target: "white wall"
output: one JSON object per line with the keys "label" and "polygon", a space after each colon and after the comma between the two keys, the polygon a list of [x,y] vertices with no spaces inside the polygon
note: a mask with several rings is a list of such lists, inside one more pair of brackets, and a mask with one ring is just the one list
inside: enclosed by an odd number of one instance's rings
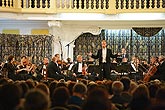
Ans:
{"label": "white wall", "polygon": [[47,21],[21,21],[17,20],[19,21],[15,20],[3,20],[5,21],[0,21],[0,33],[2,33],[3,29],[16,29],[20,30],[20,34],[21,34],[28,35],[26,34],[30,35],[31,34],[31,30],[34,29],[49,29],[48,24],[47,26]]}

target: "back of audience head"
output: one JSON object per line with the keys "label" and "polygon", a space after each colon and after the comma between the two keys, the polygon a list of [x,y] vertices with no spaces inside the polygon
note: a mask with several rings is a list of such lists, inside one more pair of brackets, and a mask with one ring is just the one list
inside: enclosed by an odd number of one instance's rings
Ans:
{"label": "back of audience head", "polygon": [[50,106],[50,103],[49,96],[47,95],[42,91],[38,89],[32,89],[26,94],[25,99],[24,106],[24,110],[48,110]]}
{"label": "back of audience head", "polygon": [[14,84],[5,84],[7,85],[3,85],[0,90],[0,104],[3,108],[5,110],[13,110],[17,107],[20,102],[20,100],[22,95],[22,91],[20,87]]}
{"label": "back of audience head", "polygon": [[123,91],[124,87],[123,83],[119,81],[114,81],[112,84],[112,88],[113,94],[119,94]]}
{"label": "back of audience head", "polygon": [[33,89],[35,86],[35,84],[33,80],[27,80],[26,83],[28,85],[29,89]]}
{"label": "back of audience head", "polygon": [[83,106],[83,110],[111,110],[111,103],[109,99],[108,100],[109,95],[107,91],[105,89],[101,88],[96,88],[92,89],[91,91],[89,91],[86,102],[85,102]]}
{"label": "back of audience head", "polygon": [[160,87],[158,84],[151,84],[151,86],[150,84],[148,88],[149,90],[150,98],[155,98],[156,94],[156,93]]}
{"label": "back of audience head", "polygon": [[130,94],[134,94],[133,93],[138,86],[138,84],[136,82],[132,81],[131,80],[129,91]]}
{"label": "back of audience head", "polygon": [[29,91],[29,87],[26,83],[22,81],[23,82],[19,82],[18,85],[19,86],[22,88],[22,98],[24,98],[26,93]]}
{"label": "back of audience head", "polygon": [[67,87],[67,84],[64,82],[58,82],[56,86],[56,88],[61,87]]}
{"label": "back of audience head", "polygon": [[131,82],[129,78],[130,77],[123,77],[119,80],[123,83],[124,86],[124,90],[122,91],[128,91],[130,87],[130,82]]}
{"label": "back of audience head", "polygon": [[130,101],[130,106],[131,110],[149,110],[150,106],[150,101],[149,92],[147,86],[143,84],[140,84],[135,90],[133,93],[133,97],[131,103]]}
{"label": "back of audience head", "polygon": [[85,84],[81,83],[78,83],[74,85],[73,90],[73,94],[76,93],[81,94],[83,97],[87,92],[87,86]]}
{"label": "back of audience head", "polygon": [[65,106],[69,103],[68,102],[70,96],[68,88],[67,88],[63,86],[64,87],[58,87],[54,90],[52,98],[52,107],[57,106]]}
{"label": "back of audience head", "polygon": [[88,89],[88,91],[89,91],[94,88],[98,87],[98,84],[92,81],[93,82],[91,82],[87,85]]}
{"label": "back of audience head", "polygon": [[56,81],[54,81],[50,83],[49,88],[50,93],[50,97],[52,97],[52,95],[55,89],[58,82]]}
{"label": "back of audience head", "polygon": [[158,89],[157,93],[156,91],[156,97],[155,95],[156,101],[156,103],[160,104],[165,105],[165,87]]}
{"label": "back of audience head", "polygon": [[41,90],[47,94],[48,95],[50,95],[49,89],[47,85],[43,83],[40,83],[35,87]]}
{"label": "back of audience head", "polygon": [[114,83],[110,80],[109,80],[105,83],[107,88],[107,89],[110,95],[114,94],[113,93],[112,88],[112,83]]}
{"label": "back of audience head", "polygon": [[136,98],[143,97],[150,98],[149,93],[148,87],[146,85],[142,84],[140,84],[135,90],[133,93],[133,97]]}
{"label": "back of audience head", "polygon": [[76,83],[77,82],[73,81],[69,83],[68,82],[68,87],[71,97],[73,94],[73,88]]}

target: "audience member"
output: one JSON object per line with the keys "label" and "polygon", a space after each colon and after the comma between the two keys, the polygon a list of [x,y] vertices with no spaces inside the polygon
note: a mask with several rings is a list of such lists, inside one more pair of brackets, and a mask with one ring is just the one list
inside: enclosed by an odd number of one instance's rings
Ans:
{"label": "audience member", "polygon": [[108,91],[102,88],[95,88],[93,89],[88,93],[86,101],[83,106],[83,110],[111,110],[111,103],[108,97],[109,97]]}
{"label": "audience member", "polygon": [[85,96],[87,92],[87,86],[85,84],[81,83],[78,83],[74,85],[73,90],[73,94],[70,98],[69,100],[69,104],[73,104],[78,106],[81,107],[84,101]]}
{"label": "audience member", "polygon": [[58,107],[62,107],[67,108],[68,102],[70,96],[68,88],[64,87],[57,87],[54,91],[52,99],[52,108]]}
{"label": "audience member", "polygon": [[150,102],[149,91],[146,85],[142,84],[140,84],[135,90],[133,93],[133,97],[131,102],[130,103],[130,109],[133,110],[149,110],[150,106]]}
{"label": "audience member", "polygon": [[1,110],[15,110],[18,105],[19,105],[22,94],[22,91],[20,87],[14,84],[6,84],[2,86],[0,90],[0,102]]}
{"label": "audience member", "polygon": [[49,96],[47,95],[42,91],[38,89],[33,89],[31,90],[27,93],[25,97],[24,110],[49,110],[50,104]]}

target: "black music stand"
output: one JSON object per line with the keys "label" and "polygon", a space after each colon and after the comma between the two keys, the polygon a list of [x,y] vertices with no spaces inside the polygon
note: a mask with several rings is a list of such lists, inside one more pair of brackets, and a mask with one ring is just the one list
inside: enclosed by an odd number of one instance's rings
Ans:
{"label": "black music stand", "polygon": [[128,73],[130,69],[130,65],[128,64],[120,64],[122,65],[118,65],[117,68],[117,72],[122,73]]}
{"label": "black music stand", "polygon": [[100,72],[99,65],[89,64],[88,67],[87,72],[92,74],[89,75],[89,79],[94,81],[98,79],[98,76],[97,76]]}
{"label": "black music stand", "polygon": [[[134,70],[135,69],[131,66],[131,62],[129,65],[130,65],[129,76],[130,78],[135,80],[136,82],[137,80],[138,72]],[[136,67],[136,69],[137,69],[137,68]]]}
{"label": "black music stand", "polygon": [[110,68],[112,70],[116,70],[117,68],[117,63],[111,63]]}
{"label": "black music stand", "polygon": [[90,75],[94,75],[94,76],[99,73],[100,73],[99,66],[100,65],[94,65],[90,64],[88,67],[87,71],[89,71],[87,72],[92,74]]}
{"label": "black music stand", "polygon": [[126,63],[121,63],[121,64],[117,66],[116,70],[119,74],[120,72],[122,77],[123,76],[125,72],[126,73],[129,73],[130,71],[130,64]]}

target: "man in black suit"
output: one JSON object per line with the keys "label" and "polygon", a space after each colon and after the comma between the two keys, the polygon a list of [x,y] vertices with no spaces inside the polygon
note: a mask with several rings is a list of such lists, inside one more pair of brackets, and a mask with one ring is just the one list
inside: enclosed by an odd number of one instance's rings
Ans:
{"label": "man in black suit", "polygon": [[128,62],[128,55],[125,48],[122,48],[121,51],[122,62]]}
{"label": "man in black suit", "polygon": [[83,56],[79,55],[77,57],[77,63],[74,64],[72,68],[73,76],[77,77],[78,78],[84,78],[83,71],[84,67],[84,63],[82,59],[82,57]]}
{"label": "man in black suit", "polygon": [[62,74],[57,62],[58,61],[60,60],[60,55],[59,54],[55,54],[55,55],[52,59],[52,61],[48,64],[47,69],[47,74],[49,78],[53,78],[57,80],[63,79],[66,77]]}
{"label": "man in black suit", "polygon": [[99,62],[100,72],[99,77],[101,80],[105,79],[109,80],[107,79],[111,79],[110,76],[110,71],[111,73],[110,69],[111,59],[109,58],[117,58],[118,55],[116,54],[117,55],[112,54],[112,53],[111,49],[107,49],[106,46],[106,42],[104,39],[102,42],[102,49],[99,49],[97,53],[97,55],[94,55],[90,52],[89,54],[92,58],[97,59],[99,58]]}
{"label": "man in black suit", "polygon": [[159,64],[157,67],[157,69],[156,74],[155,72],[153,76],[151,76],[150,80],[159,79],[157,80],[165,81],[165,57],[162,55],[161,54],[158,58]]}
{"label": "man in black suit", "polygon": [[37,73],[36,79],[39,81],[42,79],[47,79],[47,73],[46,73],[48,62],[49,64],[49,59],[46,57],[45,57],[42,62],[41,65],[40,63],[36,69],[36,73]]}

